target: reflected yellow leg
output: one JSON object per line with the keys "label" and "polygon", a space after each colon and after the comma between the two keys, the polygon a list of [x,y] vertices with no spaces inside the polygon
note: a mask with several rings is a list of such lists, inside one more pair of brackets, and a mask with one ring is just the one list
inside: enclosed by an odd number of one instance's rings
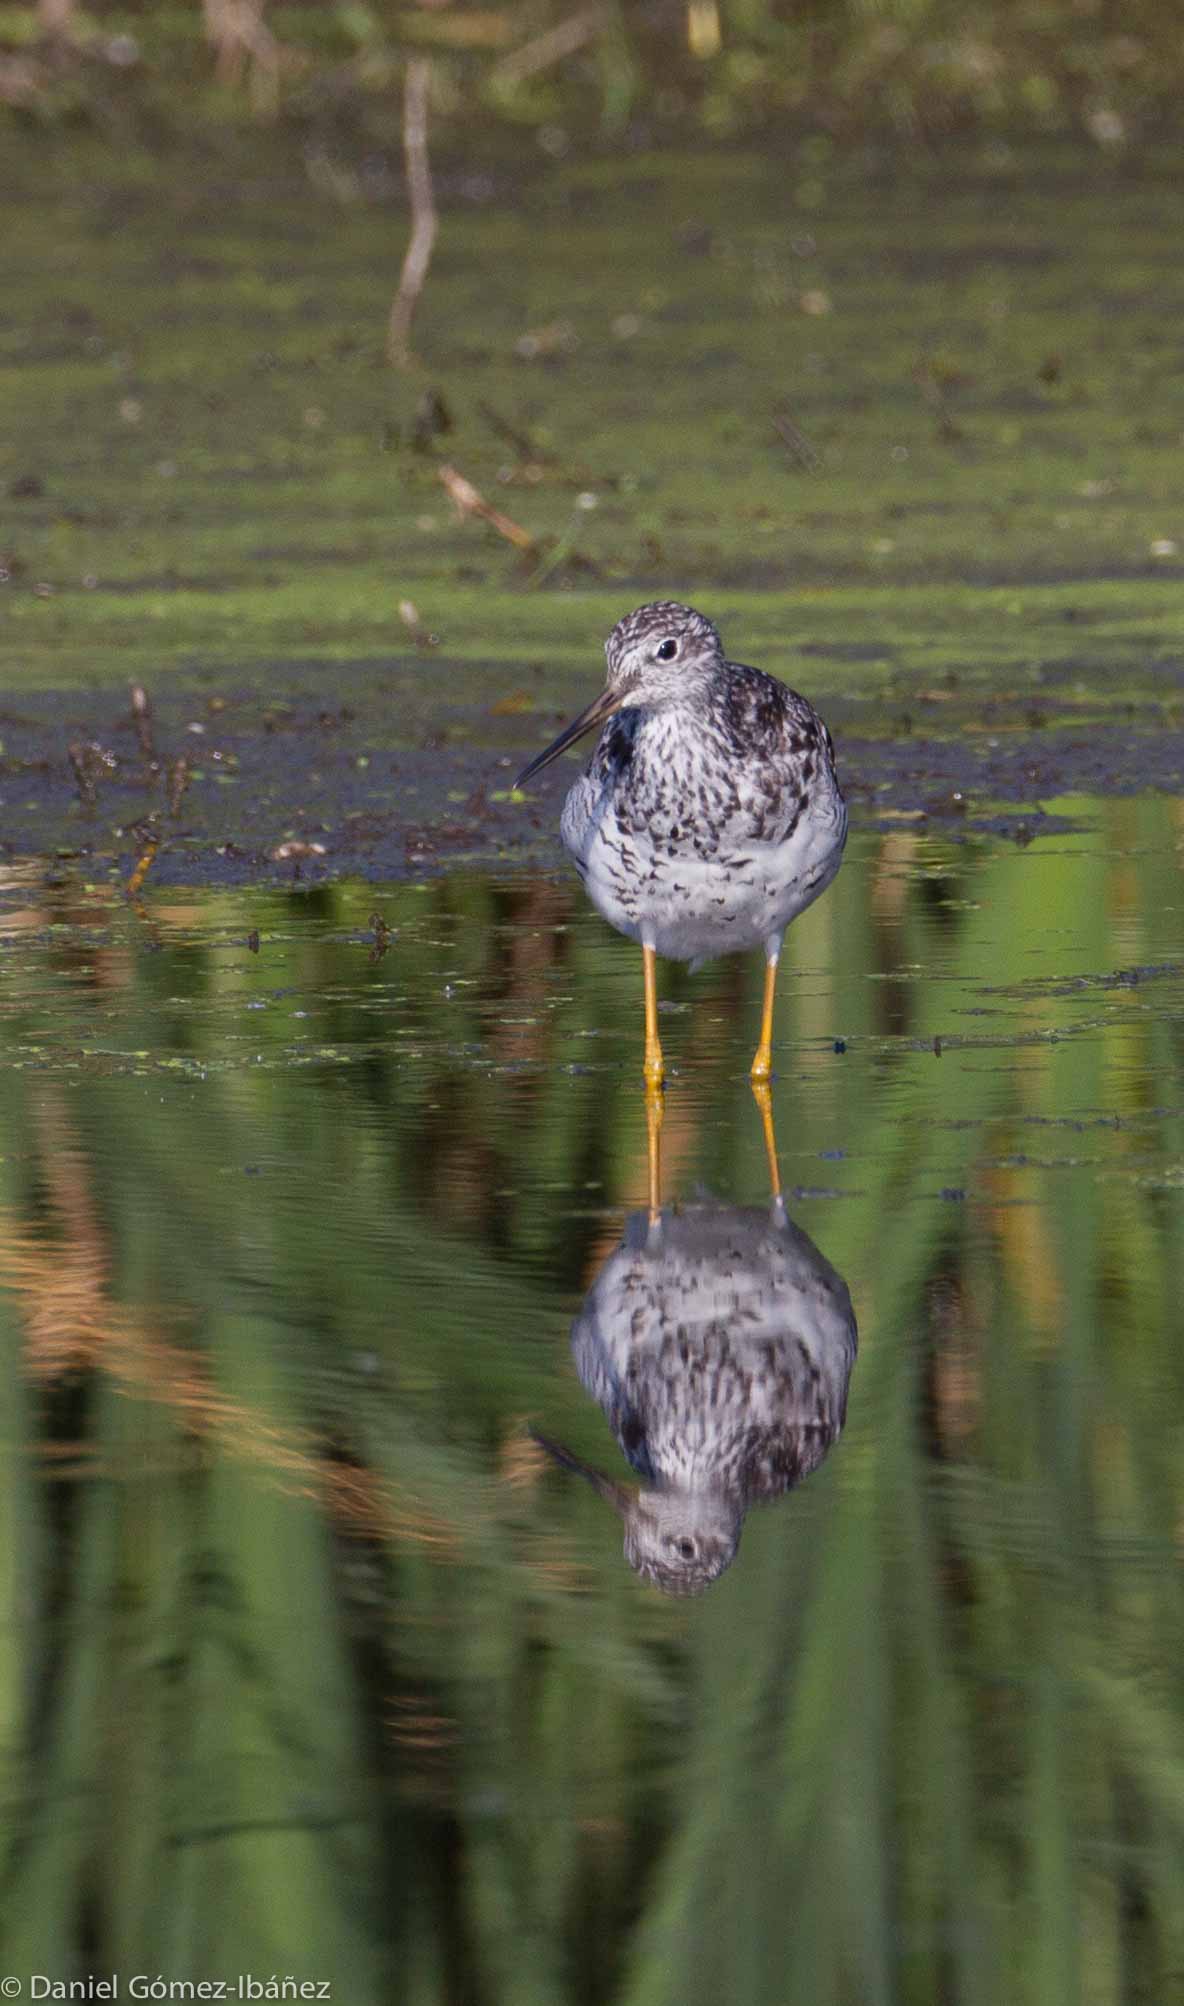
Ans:
{"label": "reflected yellow leg", "polygon": [[661,1208],[661,1150],[660,1143],[664,1106],[664,1097],[662,1091],[655,1087],[649,1087],[646,1094],[647,1135],[649,1183],[649,1209],[651,1222],[657,1221]]}
{"label": "reflected yellow leg", "polygon": [[761,1032],[760,1041],[752,1063],[751,1076],[754,1082],[767,1081],[772,1071],[771,1043],[777,968],[777,957],[767,958],[766,968]]}
{"label": "reflected yellow leg", "polygon": [[129,878],[126,890],[129,899],[135,899],[143,885],[157,853],[159,845],[155,839],[149,838],[139,855]]}
{"label": "reflected yellow leg", "polygon": [[771,1198],[778,1199],[781,1195],[781,1183],[776,1144],[770,1087],[764,1082],[754,1081],[752,1085],[753,1094],[760,1112],[769,1173]]}
{"label": "reflected yellow leg", "polygon": [[658,1035],[655,954],[653,948],[643,946],[643,962],[645,1005],[645,1042],[644,1075],[648,1088],[657,1089],[664,1084],[664,1063]]}

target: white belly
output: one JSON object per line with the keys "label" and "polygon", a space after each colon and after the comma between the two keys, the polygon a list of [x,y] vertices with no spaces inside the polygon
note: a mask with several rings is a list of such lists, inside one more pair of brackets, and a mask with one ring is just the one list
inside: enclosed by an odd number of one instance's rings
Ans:
{"label": "white belly", "polygon": [[562,835],[599,913],[620,932],[670,959],[699,962],[762,945],[776,947],[787,925],[828,887],[838,869],[846,836],[846,811],[836,790],[828,790],[803,814],[791,836],[776,845],[732,838],[727,830],[706,857],[690,845],[657,847],[642,833],[621,831],[608,793],[597,798],[586,778],[573,788],[564,812]]}

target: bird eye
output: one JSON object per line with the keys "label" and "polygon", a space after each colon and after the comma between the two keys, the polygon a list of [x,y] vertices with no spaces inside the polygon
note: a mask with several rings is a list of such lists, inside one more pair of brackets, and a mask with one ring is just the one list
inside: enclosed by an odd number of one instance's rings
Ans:
{"label": "bird eye", "polygon": [[692,1539],[685,1537],[678,1540],[676,1547],[681,1557],[688,1559],[694,1557],[696,1548]]}
{"label": "bird eye", "polygon": [[661,661],[672,661],[678,655],[678,641],[672,638],[666,638],[658,646],[656,652],[656,658]]}

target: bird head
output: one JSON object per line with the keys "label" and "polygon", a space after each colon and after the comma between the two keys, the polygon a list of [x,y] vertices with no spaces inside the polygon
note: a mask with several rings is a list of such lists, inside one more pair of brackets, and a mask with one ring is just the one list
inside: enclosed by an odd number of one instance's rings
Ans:
{"label": "bird head", "polygon": [[680,602],[662,601],[643,605],[616,623],[605,645],[608,690],[618,699],[618,707],[655,707],[684,698],[690,689],[711,679],[724,662],[719,632],[705,616]]}
{"label": "bird head", "polygon": [[629,1565],[641,1579],[671,1595],[699,1594],[725,1571],[737,1554],[745,1512],[738,1497],[719,1488],[699,1491],[672,1487],[633,1488],[610,1479],[557,1443],[532,1430],[535,1439],[557,1463],[583,1477],[622,1518],[625,1527],[624,1552]]}
{"label": "bird head", "polygon": [[699,1594],[724,1572],[737,1554],[743,1523],[743,1510],[735,1496],[718,1490],[643,1489],[632,1495],[630,1507],[623,1515],[625,1520],[624,1552],[630,1566],[641,1579],[674,1596]]}
{"label": "bird head", "polygon": [[517,778],[515,788],[521,788],[569,747],[622,711],[631,708],[655,709],[690,698],[707,687],[724,662],[722,644],[715,626],[699,612],[678,602],[664,601],[643,605],[617,623],[606,641],[607,681],[604,689]]}

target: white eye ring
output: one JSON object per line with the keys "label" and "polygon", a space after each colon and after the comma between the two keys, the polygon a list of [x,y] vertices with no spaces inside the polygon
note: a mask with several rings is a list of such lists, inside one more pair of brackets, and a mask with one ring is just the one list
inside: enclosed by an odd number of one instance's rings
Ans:
{"label": "white eye ring", "polygon": [[655,652],[655,659],[662,661],[672,661],[677,657],[679,644],[676,639],[668,637],[660,642]]}

